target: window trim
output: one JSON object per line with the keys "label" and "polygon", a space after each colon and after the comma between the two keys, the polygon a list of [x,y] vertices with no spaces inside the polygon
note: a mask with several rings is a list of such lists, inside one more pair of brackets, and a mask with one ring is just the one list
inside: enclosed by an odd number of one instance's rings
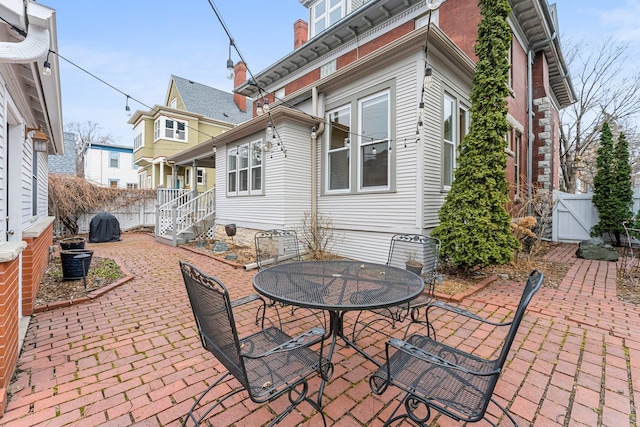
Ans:
{"label": "window trim", "polygon": [[[154,143],[160,140],[166,140],[184,143],[188,143],[189,136],[188,133],[188,121],[182,120],[167,116],[160,116],[154,120]],[[172,135],[174,136],[167,136],[167,130],[170,129],[166,126],[168,121],[176,123],[176,127],[171,129],[173,130]],[[184,138],[175,138],[176,130],[179,135],[183,132]]]}
{"label": "window trim", "polygon": [[[261,138],[247,142],[239,143],[227,146],[226,167],[226,195],[229,197],[236,197],[264,195],[264,175],[265,157],[262,151],[263,139]],[[253,170],[260,168],[260,178],[261,188],[257,189],[253,188]],[[247,155],[247,163],[246,167],[240,167],[240,152],[245,148]],[[246,171],[246,190],[240,190],[240,176],[242,171]],[[260,150],[260,155],[261,161],[260,166],[253,165],[253,154],[256,150]],[[229,159],[233,152],[236,157],[235,167],[233,170],[229,168],[230,164]],[[235,186],[235,190],[230,192],[230,173],[234,174]]]}
{"label": "window trim", "polygon": [[[457,157],[460,145],[470,130],[471,118],[470,107],[468,102],[452,91],[444,89],[442,101],[442,112],[441,123],[442,127],[441,140],[441,189],[445,192],[450,191],[452,185],[455,178],[455,171],[457,168]],[[445,141],[444,128],[444,114],[445,110],[444,105],[448,97],[452,102],[452,135],[453,140],[450,142]],[[453,148],[452,159],[452,166],[451,170],[450,183],[446,183],[445,156],[445,152],[446,144],[450,144]],[[464,136],[462,132],[460,120],[462,111],[466,112],[465,117]]]}
{"label": "window trim", "polygon": [[[120,157],[118,152],[110,151],[109,152],[109,162],[108,166],[109,168],[118,169],[120,168]],[[112,163],[115,159],[116,164],[114,167]]]}
{"label": "window trim", "polygon": [[[332,6],[332,0],[323,0],[325,3],[325,7],[321,14],[318,14],[319,8],[318,8],[320,1],[315,2],[310,8],[311,13],[310,26],[312,30],[311,38],[325,31],[334,24],[342,19],[347,15],[346,8],[347,6],[344,0],[338,0],[336,4]],[[340,17],[334,22],[330,22],[331,14],[338,10],[341,10]],[[323,29],[319,31],[317,29],[318,24],[322,22],[324,24]]]}
{"label": "window trim", "polygon": [[[339,195],[351,195],[396,192],[396,175],[397,171],[395,143],[396,137],[396,81],[392,79],[378,84],[331,103],[327,105],[325,117],[328,129],[324,132],[321,146],[322,160],[322,195],[330,196]],[[384,188],[380,186],[368,188],[361,188],[360,144],[361,124],[360,101],[372,98],[385,92],[388,96],[388,155],[387,184]],[[329,138],[331,133],[329,113],[350,106],[351,121],[350,126],[349,169],[349,189],[329,190]]]}

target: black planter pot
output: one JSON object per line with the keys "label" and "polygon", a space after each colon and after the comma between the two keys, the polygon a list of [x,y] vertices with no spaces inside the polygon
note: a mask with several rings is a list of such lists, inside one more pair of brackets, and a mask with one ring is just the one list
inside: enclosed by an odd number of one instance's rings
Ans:
{"label": "black planter pot", "polygon": [[90,267],[93,253],[93,250],[87,249],[72,249],[70,250],[64,250],[60,252],[61,261],[63,276],[63,280],[74,280],[81,279],[87,275]]}
{"label": "black planter pot", "polygon": [[59,242],[61,250],[70,250],[85,249],[85,239],[81,237],[71,237],[73,238],[68,238],[60,240]]}
{"label": "black planter pot", "polygon": [[413,272],[414,274],[421,275],[422,270],[423,266],[422,264],[415,264],[407,263],[406,266],[406,270]]}
{"label": "black planter pot", "polygon": [[226,231],[227,236],[231,237],[236,235],[236,224],[229,224],[225,225],[225,233]]}

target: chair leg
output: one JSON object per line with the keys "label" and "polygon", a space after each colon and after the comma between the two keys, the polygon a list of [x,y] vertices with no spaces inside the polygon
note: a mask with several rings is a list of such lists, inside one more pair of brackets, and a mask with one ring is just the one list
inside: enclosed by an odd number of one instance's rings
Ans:
{"label": "chair leg", "polygon": [[352,334],[352,341],[355,342],[356,340],[363,331],[374,323],[378,321],[383,321],[387,322],[391,325],[392,329],[396,329],[395,328],[396,319],[395,319],[392,314],[391,318],[387,318],[382,316],[379,316],[375,319],[368,323],[362,325],[362,327],[356,334],[356,329],[359,322],[360,317],[363,312],[359,311],[357,316],[354,322]]}
{"label": "chair leg", "polygon": [[[308,390],[308,384],[306,379],[295,386],[290,388],[288,392],[288,397],[290,404],[285,410],[269,423],[269,427],[279,423],[298,406],[298,404],[304,401],[310,404],[315,410],[319,412],[322,418],[324,427],[327,427],[325,416],[320,406],[314,401],[307,396]],[[298,390],[298,386],[302,386],[300,390]]]}
{"label": "chair leg", "polygon": [[[427,427],[427,422],[431,416],[431,409],[427,402],[409,393],[406,393],[403,399],[394,410],[383,426],[387,427],[399,420],[405,419],[409,419],[419,426],[423,427]],[[414,411],[421,405],[425,406],[426,416],[420,418]],[[402,406],[406,407],[404,413],[396,414]]]}
{"label": "chair leg", "polygon": [[193,421],[195,426],[199,426],[203,419],[216,408],[229,398],[246,389],[242,388],[234,390],[215,402],[212,406],[207,409],[198,419],[193,411],[199,406],[201,400],[214,388],[224,380],[231,373],[226,372],[217,380],[204,391],[196,400],[190,409],[183,422],[182,423],[182,427],[185,427],[190,419]]}

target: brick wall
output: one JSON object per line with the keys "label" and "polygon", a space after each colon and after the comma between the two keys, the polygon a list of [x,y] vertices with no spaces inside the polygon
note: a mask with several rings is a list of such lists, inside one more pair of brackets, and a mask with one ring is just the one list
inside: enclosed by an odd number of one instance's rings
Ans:
{"label": "brick wall", "polygon": [[14,370],[18,356],[19,327],[18,322],[19,262],[19,257],[9,262],[0,263],[0,416],[4,412],[6,401],[6,390]]}
{"label": "brick wall", "polygon": [[24,316],[32,315],[35,302],[35,298],[38,292],[41,281],[48,263],[49,255],[49,248],[53,242],[53,222],[36,238],[26,238],[22,239],[28,244],[23,253],[22,276],[22,290],[23,294],[22,303],[22,311]]}

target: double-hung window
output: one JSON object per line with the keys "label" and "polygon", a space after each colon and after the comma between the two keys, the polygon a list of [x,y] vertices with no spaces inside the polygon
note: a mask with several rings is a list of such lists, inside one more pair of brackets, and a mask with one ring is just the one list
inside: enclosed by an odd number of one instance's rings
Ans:
{"label": "double-hung window", "polygon": [[109,152],[109,168],[119,168],[119,153],[117,152]]}
{"label": "double-hung window", "polygon": [[449,189],[454,179],[454,175],[456,167],[456,159],[459,145],[462,141],[468,132],[470,119],[469,110],[464,104],[450,94],[445,93],[443,107],[443,151],[442,155],[443,181],[443,188]]}
{"label": "double-hung window", "polygon": [[232,147],[228,149],[227,174],[227,195],[239,195],[262,194],[263,170],[263,155],[261,147],[261,141],[255,141],[248,144],[244,144]]}
{"label": "double-hung window", "polygon": [[329,140],[327,149],[328,155],[327,159],[328,167],[328,191],[345,190],[350,190],[350,143],[351,109],[349,104],[332,111],[328,113],[330,128],[328,135]]}
{"label": "double-hung window", "polygon": [[159,117],[154,123],[154,140],[156,141],[161,138],[182,141],[187,141],[187,123],[183,121],[173,119],[165,117]]}
{"label": "double-hung window", "polygon": [[363,190],[368,189],[388,189],[390,180],[389,160],[390,128],[389,92],[385,91],[359,101],[359,155],[360,161],[359,188]]}
{"label": "double-hung window", "polygon": [[373,191],[385,191],[393,189],[393,178],[394,164],[390,148],[392,136],[392,102],[395,89],[381,84],[379,89],[375,88],[354,97],[348,102],[328,110],[327,117],[328,128],[325,133],[324,166],[324,187],[326,193],[359,193]]}
{"label": "double-hung window", "polygon": [[313,8],[313,28],[314,32],[312,37],[320,33],[341,19],[344,15],[344,6],[343,4],[344,0],[322,0],[317,2]]}

